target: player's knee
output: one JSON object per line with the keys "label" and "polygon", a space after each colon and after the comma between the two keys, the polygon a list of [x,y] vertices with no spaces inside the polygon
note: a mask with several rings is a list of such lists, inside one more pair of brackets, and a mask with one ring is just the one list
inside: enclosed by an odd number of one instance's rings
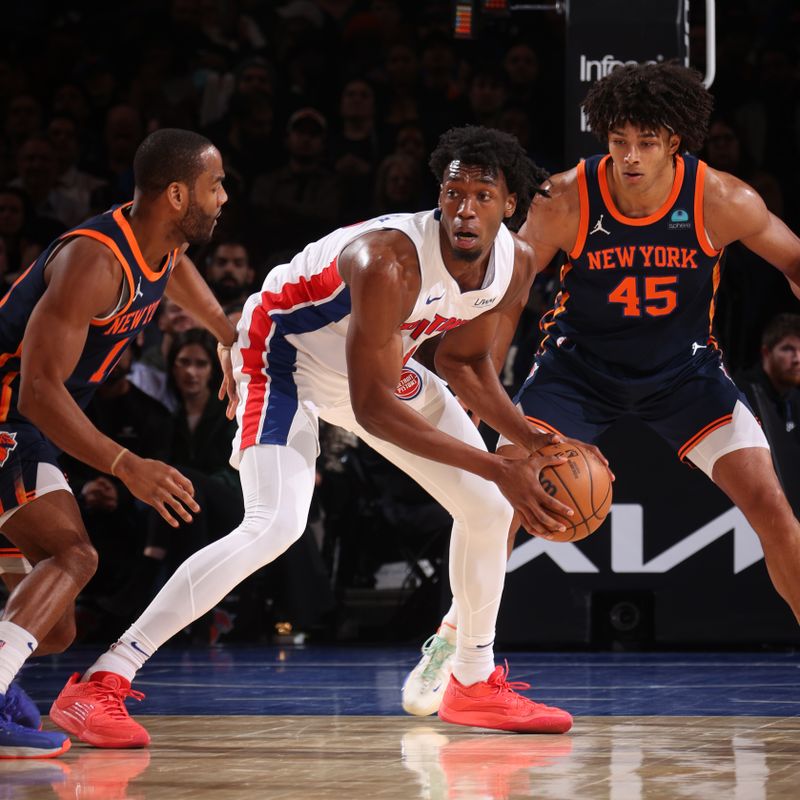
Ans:
{"label": "player's knee", "polygon": [[86,540],[73,543],[55,555],[64,570],[68,572],[79,586],[83,588],[95,574],[98,564],[98,556],[97,552],[90,542]]}
{"label": "player's knee", "polygon": [[250,553],[254,562],[258,561],[260,566],[274,559],[276,551],[283,552],[301,537],[306,525],[306,520],[298,515],[281,513],[280,518],[274,510],[266,509],[264,510],[252,510],[247,513],[237,532],[251,540]]}
{"label": "player's knee", "polygon": [[496,531],[498,536],[506,540],[514,514],[513,508],[501,493],[498,491],[479,492],[469,496],[466,506],[461,511],[461,518],[469,529],[474,529],[486,534],[490,534]]}

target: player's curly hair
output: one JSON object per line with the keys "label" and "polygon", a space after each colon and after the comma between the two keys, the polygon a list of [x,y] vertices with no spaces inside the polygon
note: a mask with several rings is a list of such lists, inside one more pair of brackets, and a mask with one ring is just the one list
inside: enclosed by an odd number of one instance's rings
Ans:
{"label": "player's curly hair", "polygon": [[163,191],[174,181],[186,183],[191,189],[204,168],[201,154],[214,145],[209,139],[195,132],[181,129],[165,128],[155,131],[147,136],[138,147],[134,157],[133,168],[136,187],[146,194],[157,194]]}
{"label": "player's curly hair", "polygon": [[703,85],[700,73],[675,62],[664,63],[627,65],[615,69],[608,75],[591,86],[582,104],[590,129],[605,143],[610,129],[627,123],[656,130],[663,126],[682,137],[682,149],[697,152],[705,140],[714,99]]}
{"label": "player's curly hair", "polygon": [[478,126],[466,126],[451,129],[442,134],[436,147],[430,156],[429,165],[437,182],[441,182],[446,169],[452,161],[457,160],[467,165],[485,167],[495,171],[502,171],[510,193],[517,194],[517,205],[514,215],[505,221],[508,228],[516,232],[525,220],[531,202],[535,193],[547,194],[540,186],[549,176],[547,172],[536,165],[529,157],[515,137],[499,130]]}

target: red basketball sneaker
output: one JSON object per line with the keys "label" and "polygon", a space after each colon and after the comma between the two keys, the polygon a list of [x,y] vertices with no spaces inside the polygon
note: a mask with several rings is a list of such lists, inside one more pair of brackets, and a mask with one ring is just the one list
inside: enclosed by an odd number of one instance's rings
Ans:
{"label": "red basketball sneaker", "polygon": [[508,668],[507,663],[505,669],[498,665],[487,680],[464,686],[452,675],[441,703],[438,714],[443,721],[462,725],[528,733],[564,733],[572,727],[572,716],[566,711],[535,702],[517,693],[514,689],[527,689],[531,686],[524,682],[507,682]]}
{"label": "red basketball sneaker", "polygon": [[151,740],[145,729],[130,717],[124,704],[125,698],[130,696],[137,700],[143,699],[145,694],[131,689],[129,681],[121,676],[110,672],[95,672],[87,682],[79,682],[79,673],[73,674],[52,705],[50,711],[50,719],[60,727],[88,744],[103,748],[134,748],[146,746]]}

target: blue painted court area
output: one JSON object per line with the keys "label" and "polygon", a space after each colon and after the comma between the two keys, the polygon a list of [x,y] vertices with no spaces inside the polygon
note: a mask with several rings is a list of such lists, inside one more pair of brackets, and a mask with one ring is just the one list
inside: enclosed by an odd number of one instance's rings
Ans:
{"label": "blue painted court area", "polygon": [[[163,649],[142,669],[134,687],[148,695],[141,705],[128,701],[135,714],[265,715],[401,715],[400,688],[407,671],[416,663],[417,653],[413,648],[309,647],[270,647],[252,648]],[[800,653],[538,653],[498,653],[498,664],[507,655],[511,669],[509,679],[531,682],[530,696],[541,702],[559,705],[576,715],[800,716]],[[64,655],[31,661],[22,674],[22,684],[44,711],[72,672],[84,670],[100,652],[96,649],[74,649]]]}

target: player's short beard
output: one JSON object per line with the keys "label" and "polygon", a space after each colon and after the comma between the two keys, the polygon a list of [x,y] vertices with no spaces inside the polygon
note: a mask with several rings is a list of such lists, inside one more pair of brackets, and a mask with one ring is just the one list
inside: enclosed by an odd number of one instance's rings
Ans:
{"label": "player's short beard", "polygon": [[214,218],[209,216],[203,212],[199,204],[196,202],[194,190],[190,188],[189,193],[189,205],[186,213],[181,223],[183,234],[187,242],[192,245],[199,245],[208,243],[211,239],[214,228]]}

